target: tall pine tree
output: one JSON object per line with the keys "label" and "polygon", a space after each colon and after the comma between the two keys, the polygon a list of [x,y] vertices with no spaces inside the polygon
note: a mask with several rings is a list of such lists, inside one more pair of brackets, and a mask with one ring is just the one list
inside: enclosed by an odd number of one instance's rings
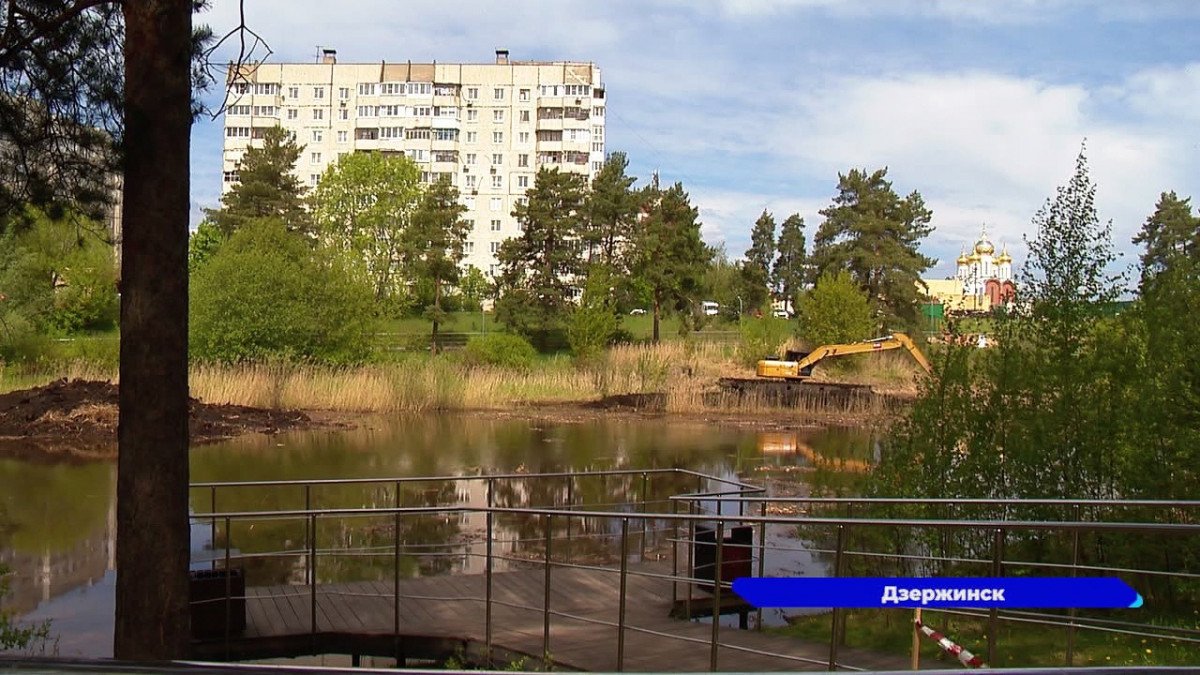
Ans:
{"label": "tall pine tree", "polygon": [[226,239],[251,220],[267,218],[281,219],[290,230],[305,231],[309,230],[309,217],[303,205],[305,188],[292,172],[303,149],[287,130],[278,125],[265,130],[261,147],[250,147],[237,165],[238,181],[221,199],[222,209],[208,211],[207,216],[214,221]]}
{"label": "tall pine tree", "polygon": [[819,213],[826,218],[815,235],[813,256],[817,275],[843,268],[848,269],[870,298],[875,312],[884,325],[895,321],[911,328],[918,325],[919,285],[922,273],[937,261],[920,254],[919,245],[932,231],[930,224],[932,213],[926,207],[920,194],[915,191],[901,199],[886,178],[887,168],[870,173],[856,169],[839,176],[838,193],[830,206]]}
{"label": "tall pine tree", "polygon": [[782,223],[777,248],[777,256],[773,272],[774,283],[782,298],[793,313],[799,310],[799,298],[805,283],[807,267],[807,258],[804,231],[805,221],[797,214],[792,214]]}
{"label": "tall pine tree", "polygon": [[1133,239],[1133,243],[1144,245],[1146,250],[1141,257],[1143,271],[1151,275],[1166,268],[1171,256],[1180,255],[1194,259],[1200,258],[1200,218],[1192,214],[1190,198],[1180,199],[1174,191],[1162,193],[1154,213],[1148,217],[1141,230]]}
{"label": "tall pine tree", "polygon": [[653,339],[656,344],[660,339],[660,323],[664,312],[672,311],[688,313],[700,299],[697,296],[705,269],[712,257],[713,252],[702,240],[698,215],[681,183],[677,183],[665,191],[659,189],[657,182],[645,190],[645,208],[647,215],[635,236],[632,263],[633,277],[647,289],[653,305]]}

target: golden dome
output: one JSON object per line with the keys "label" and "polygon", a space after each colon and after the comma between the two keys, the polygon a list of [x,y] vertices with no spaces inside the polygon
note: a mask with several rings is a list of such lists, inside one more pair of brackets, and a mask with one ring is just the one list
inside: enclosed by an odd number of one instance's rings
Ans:
{"label": "golden dome", "polygon": [[995,251],[994,245],[987,239],[986,235],[984,235],[975,243],[974,250],[976,254],[981,256],[986,255],[992,255]]}
{"label": "golden dome", "polygon": [[1008,254],[1006,245],[1004,246],[1002,252],[998,258],[998,263],[1010,263],[1012,260],[1011,256]]}
{"label": "golden dome", "polygon": [[969,263],[969,259],[964,250],[957,259],[957,263],[960,265],[965,265]]}

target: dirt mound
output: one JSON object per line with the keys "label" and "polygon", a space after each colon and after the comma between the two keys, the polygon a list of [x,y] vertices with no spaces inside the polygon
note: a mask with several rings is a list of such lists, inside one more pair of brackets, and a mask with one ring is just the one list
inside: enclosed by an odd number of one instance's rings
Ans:
{"label": "dirt mound", "polygon": [[[118,419],[119,388],[110,382],[62,379],[44,386],[0,395],[0,455],[31,457],[38,455],[71,456],[90,459],[115,456]],[[314,420],[302,412],[269,410],[242,406],[209,404],[191,398],[189,404],[191,442],[196,443],[212,442],[248,433],[268,433],[331,426],[328,422]]]}

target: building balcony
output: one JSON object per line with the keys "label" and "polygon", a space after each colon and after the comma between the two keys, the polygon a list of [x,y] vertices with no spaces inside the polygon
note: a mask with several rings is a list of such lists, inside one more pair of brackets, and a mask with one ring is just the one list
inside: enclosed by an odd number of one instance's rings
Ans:
{"label": "building balcony", "polygon": [[536,124],[536,130],[562,130],[564,127],[564,120],[560,118],[556,119],[549,118],[545,119],[539,118]]}
{"label": "building balcony", "polygon": [[536,145],[537,150],[539,153],[546,152],[560,152],[564,150],[564,142],[560,140],[558,141],[538,141]]}

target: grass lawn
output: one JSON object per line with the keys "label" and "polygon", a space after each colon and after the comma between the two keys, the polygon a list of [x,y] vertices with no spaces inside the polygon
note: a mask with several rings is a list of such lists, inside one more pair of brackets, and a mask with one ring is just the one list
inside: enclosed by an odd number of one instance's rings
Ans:
{"label": "grass lawn", "polygon": [[[503,328],[496,320],[494,313],[466,312],[450,312],[448,321],[439,326],[440,332],[455,333],[467,333],[490,332]],[[419,317],[397,319],[389,319],[380,323],[378,332],[385,334],[410,335],[428,335],[431,331],[431,322]],[[635,340],[649,340],[653,333],[653,317],[648,314],[643,315],[626,315],[621,317],[621,328],[629,332]],[[680,339],[679,328],[680,322],[678,317],[670,316],[660,320],[660,336],[664,341]],[[723,319],[711,320],[704,327],[702,332],[729,332],[738,330],[737,324]]]}
{"label": "grass lawn", "polygon": [[[1200,644],[1166,639],[1158,639],[1090,630],[1076,629],[1073,666],[1095,666],[1194,665],[1200,662]],[[994,667],[1060,667],[1066,664],[1067,628],[1001,620],[996,646],[997,662],[987,664]],[[914,613],[911,609],[850,610],[846,614],[846,646],[866,648],[898,654],[911,655]],[[926,610],[923,614],[923,622],[974,654],[987,659],[987,619]],[[769,630],[798,637],[825,642],[829,639],[831,614],[799,618],[793,625]],[[958,665],[955,658],[947,654],[930,639],[922,634],[920,652],[922,664],[937,659]],[[1172,624],[1200,629],[1200,617]]]}

